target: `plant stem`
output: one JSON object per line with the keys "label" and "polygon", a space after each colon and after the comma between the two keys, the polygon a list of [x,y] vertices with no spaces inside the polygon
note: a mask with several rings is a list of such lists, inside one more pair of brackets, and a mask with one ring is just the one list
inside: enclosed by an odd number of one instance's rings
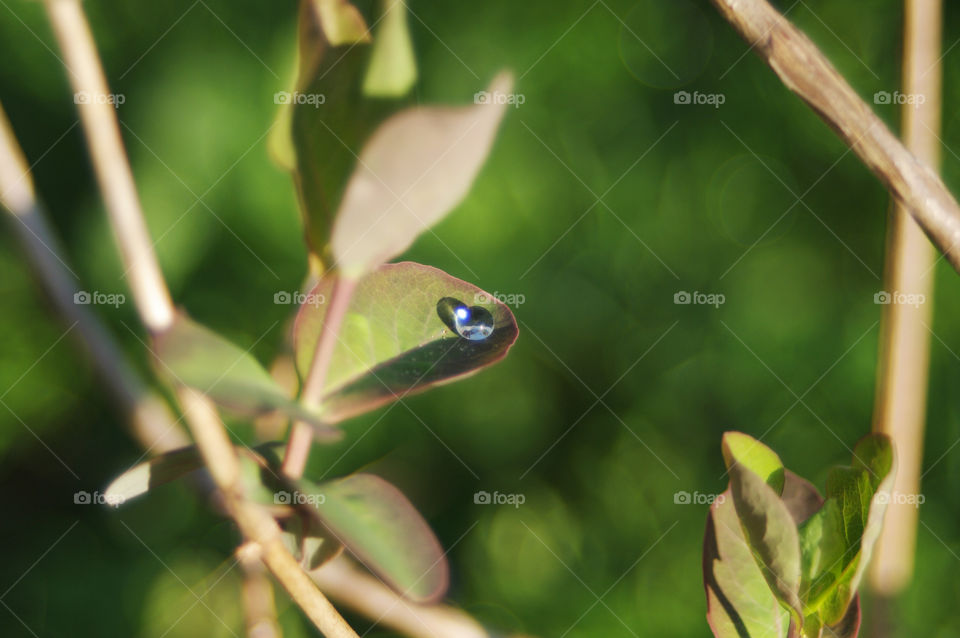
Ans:
{"label": "plant stem", "polygon": [[[884,307],[873,429],[891,436],[897,453],[898,468],[893,489],[898,494],[917,494],[919,490],[926,406],[930,340],[928,326],[931,320],[934,277],[934,251],[927,239],[902,206],[897,206],[891,216],[888,237],[885,290],[925,296],[924,304],[914,305],[893,303]],[[941,63],[942,0],[905,0],[903,91],[908,96],[924,96],[924,102],[902,106],[904,143],[917,157],[936,171],[940,162],[939,136],[941,116]],[[918,511],[914,505],[892,501],[888,506],[885,521],[871,565],[870,584],[878,592],[888,597],[898,594],[912,578]]]}
{"label": "plant stem", "polygon": [[488,638],[489,634],[478,622],[461,610],[443,605],[421,605],[407,601],[374,577],[358,568],[342,556],[309,573],[311,578],[334,600],[368,617],[377,619],[377,623],[414,638]]}
{"label": "plant stem", "polygon": [[259,556],[259,546],[244,545],[238,548],[237,555],[242,569],[244,573],[242,585],[242,594],[248,638],[280,638],[281,632],[277,622],[277,615],[272,584],[264,568],[263,563]]}
{"label": "plant stem", "polygon": [[59,314],[75,327],[82,343],[122,412],[135,437],[145,449],[160,453],[188,445],[190,440],[176,422],[167,403],[148,388],[127,360],[113,338],[89,306],[76,303],[75,296],[79,291],[74,283],[75,276],[64,261],[64,253],[49,226],[44,208],[36,199],[30,170],[0,104],[0,204],[12,215],[14,228],[40,283],[44,288]]}
{"label": "plant stem", "polygon": [[[355,280],[331,274],[335,278],[332,285],[330,305],[325,316],[315,348],[314,354],[301,396],[301,400],[306,406],[316,408],[321,404],[327,375],[335,348],[338,341],[340,329],[356,287]],[[291,431],[281,468],[284,474],[292,478],[300,478],[304,471],[313,439],[313,428],[307,423],[295,422]]]}
{"label": "plant stem", "polygon": [[762,56],[788,88],[795,92],[840,136],[887,187],[898,202],[906,208],[937,248],[942,251],[955,270],[960,271],[960,207],[936,173],[910,153],[856,93],[810,40],[780,14],[765,0],[712,0],[723,15],[752,47]]}
{"label": "plant stem", "polygon": [[130,276],[130,284],[139,313],[147,329],[153,333],[164,331],[173,321],[174,309],[152,246],[121,137],[115,109],[106,99],[110,94],[89,27],[80,4],[77,0],[45,0],[55,34],[64,54],[94,168],[115,235]]}
{"label": "plant stem", "polygon": [[[85,92],[95,97],[79,106],[93,162],[124,263],[131,273],[131,288],[142,322],[155,335],[172,325],[174,309],[147,232],[130,167],[123,149],[114,106],[96,97],[109,95],[93,39],[79,0],[45,0],[46,8],[69,69],[74,90],[79,96]],[[356,634],[314,584],[282,543],[279,525],[266,511],[245,499],[239,481],[239,466],[235,451],[213,406],[203,394],[181,386],[177,391],[188,424],[209,471],[224,498],[224,505],[245,537],[260,547],[263,561],[296,602],[328,638],[358,638]]]}

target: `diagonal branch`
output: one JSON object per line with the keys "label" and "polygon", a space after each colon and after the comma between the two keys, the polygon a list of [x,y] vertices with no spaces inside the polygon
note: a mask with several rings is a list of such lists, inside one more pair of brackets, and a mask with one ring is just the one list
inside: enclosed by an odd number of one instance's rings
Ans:
{"label": "diagonal branch", "polygon": [[866,165],[885,185],[901,205],[908,210],[936,247],[944,254],[956,271],[960,272],[960,206],[934,171],[908,151],[849,85],[813,43],[765,0],[712,0],[722,14],[771,67],[785,85],[805,101],[854,151]]}

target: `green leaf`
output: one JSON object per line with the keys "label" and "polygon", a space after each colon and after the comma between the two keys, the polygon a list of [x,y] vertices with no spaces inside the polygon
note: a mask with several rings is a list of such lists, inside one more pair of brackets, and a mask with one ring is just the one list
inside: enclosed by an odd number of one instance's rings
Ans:
{"label": "green leaf", "polygon": [[380,20],[374,40],[372,55],[363,86],[363,92],[367,95],[375,97],[401,97],[407,94],[417,79],[417,70],[407,20],[407,7],[404,0],[383,0],[383,15]]}
{"label": "green leaf", "polygon": [[316,24],[322,29],[326,40],[332,46],[369,42],[369,35],[366,23],[359,11],[349,0],[304,0],[303,6],[309,6],[313,10]]}
{"label": "green leaf", "polygon": [[362,563],[405,597],[416,602],[433,602],[444,596],[448,583],[448,567],[442,548],[427,524],[414,507],[396,487],[376,476],[368,474],[355,474],[339,480],[317,484],[305,480],[297,483],[302,492],[322,497],[313,499],[316,505],[301,507],[335,539],[342,544]]}
{"label": "green leaf", "polygon": [[[846,563],[844,559],[848,546],[843,537],[843,522],[840,507],[835,499],[828,499],[822,508],[807,520],[799,529],[802,560],[802,573],[801,596],[804,601],[816,600],[838,583]],[[806,609],[807,614],[813,613],[817,609]]]}
{"label": "green leaf", "polygon": [[122,504],[145,493],[151,489],[178,479],[205,466],[198,449],[194,445],[162,454],[129,469],[113,480],[105,491],[104,498],[109,503]]}
{"label": "green leaf", "polygon": [[[326,379],[320,410],[324,421],[333,423],[370,410],[410,393],[420,392],[432,386],[469,375],[503,358],[518,336],[517,324],[509,308],[481,289],[434,268],[410,262],[382,266],[358,282],[342,325]],[[443,297],[454,297],[470,305],[480,305],[494,316],[494,332],[483,341],[468,341],[451,332],[437,314],[437,303]],[[309,370],[327,309],[327,304],[304,304],[298,312],[294,330],[297,368],[304,378]],[[324,277],[313,291],[313,299],[331,300],[332,279]]]}
{"label": "green leaf", "polygon": [[854,597],[843,618],[835,624],[824,627],[820,638],[856,638],[860,629],[861,621],[860,599],[859,594]]}
{"label": "green leaf", "polygon": [[707,600],[707,617],[715,638],[785,638],[788,634],[790,615],[781,605],[770,589],[743,533],[734,505],[731,490],[729,489],[710,507],[705,534],[703,560],[704,582]]}
{"label": "green leaf", "polygon": [[853,466],[833,468],[827,479],[827,500],[822,511],[823,522],[805,533],[810,536],[804,542],[806,572],[804,577],[808,585],[806,604],[809,610],[817,610],[826,624],[831,625],[841,622],[854,598],[880,532],[882,521],[895,476],[895,459],[889,438],[881,434],[871,434],[861,440],[854,449]]}
{"label": "green leaf", "polygon": [[249,353],[183,315],[178,313],[172,326],[156,338],[155,351],[159,360],[161,372],[175,384],[188,386],[205,394],[215,402],[242,415],[254,416],[279,410],[291,417],[314,425],[319,436],[334,438],[340,435],[323,423],[315,413],[308,410],[286,395],[269,374]]}
{"label": "green leaf", "polygon": [[734,464],[740,464],[751,471],[772,487],[778,495],[782,493],[784,485],[784,467],[778,455],[769,448],[750,436],[741,432],[731,431],[724,433],[722,441],[722,451],[727,468],[731,469]]}
{"label": "green leaf", "polygon": [[[154,488],[181,478],[192,472],[204,468],[204,460],[196,446],[190,446],[162,454],[134,466],[124,472],[112,481],[105,491],[104,497],[107,502],[121,504],[144,494]],[[236,447],[243,467],[253,464],[259,467],[267,467],[267,462],[264,457],[273,454],[276,449],[284,447],[283,443],[272,442],[259,445],[252,449]],[[258,478],[254,481],[249,480],[249,476],[245,473],[244,484],[248,489],[262,482]]]}
{"label": "green leaf", "polygon": [[[363,79],[371,57],[370,36],[365,21],[353,6],[343,0],[302,0],[299,19],[299,36],[296,78],[289,92],[290,99],[280,106],[269,142],[271,154],[280,165],[292,172],[298,193],[307,243],[313,255],[328,267],[330,260],[328,246],[334,216],[362,146],[380,123],[404,104],[401,100],[365,99],[362,89]],[[298,94],[311,99],[295,100]]]}
{"label": "green leaf", "polygon": [[295,515],[282,521],[282,540],[295,558],[308,570],[314,570],[336,557],[341,553],[344,547],[319,525],[308,516],[304,515],[298,510]]}
{"label": "green leaf", "polygon": [[801,557],[797,527],[790,512],[777,493],[762,477],[751,470],[741,461],[730,465],[730,487],[736,512],[748,543],[766,581],[779,600],[792,610],[795,622],[799,625],[802,619],[802,607],[799,597],[799,590],[801,575]]}
{"label": "green leaf", "polygon": [[[463,200],[487,157],[506,107],[504,100],[487,100],[466,107],[417,107],[395,114],[380,126],[361,152],[358,164],[347,185],[333,226],[331,248],[337,267],[348,277],[356,279],[406,250],[420,234],[438,222]],[[488,88],[491,94],[509,93],[513,84],[509,73],[500,73]]]}

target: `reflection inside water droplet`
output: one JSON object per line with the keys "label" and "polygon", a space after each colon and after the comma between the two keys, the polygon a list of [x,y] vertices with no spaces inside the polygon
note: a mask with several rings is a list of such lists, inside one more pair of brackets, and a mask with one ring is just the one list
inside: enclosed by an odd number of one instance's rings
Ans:
{"label": "reflection inside water droplet", "polygon": [[451,297],[444,297],[437,302],[437,312],[442,321],[452,330],[462,337],[472,341],[477,341],[485,339],[491,335],[494,329],[494,320],[492,314],[485,308],[481,306],[475,306],[469,307],[461,301]]}

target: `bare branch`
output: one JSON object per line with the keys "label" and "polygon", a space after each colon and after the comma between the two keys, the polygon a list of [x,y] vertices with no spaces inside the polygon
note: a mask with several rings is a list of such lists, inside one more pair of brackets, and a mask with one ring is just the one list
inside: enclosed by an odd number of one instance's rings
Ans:
{"label": "bare branch", "polygon": [[413,638],[489,638],[489,635],[479,623],[461,610],[444,605],[420,605],[404,599],[373,576],[357,567],[347,559],[342,556],[309,573],[311,578],[334,600],[372,619],[376,622]]}
{"label": "bare branch", "polygon": [[147,387],[125,357],[113,338],[89,306],[75,303],[75,296],[79,291],[74,283],[75,277],[65,260],[64,253],[49,225],[42,205],[36,200],[30,170],[4,112],[0,105],[0,204],[13,216],[12,224],[41,283],[59,313],[70,324],[74,325],[80,341],[89,353],[96,368],[132,428],[134,435],[144,448],[159,453],[188,445],[190,440],[177,424],[167,403]]}
{"label": "bare branch", "polygon": [[110,95],[90,30],[80,3],[74,0],[46,0],[46,7],[68,68],[93,165],[116,238],[131,279],[130,284],[139,313],[146,327],[152,332],[161,332],[171,324],[174,314],[173,306],[150,239],[121,137],[115,109],[108,99]]}
{"label": "bare branch", "polygon": [[935,172],[909,152],[855,92],[811,41],[772,7],[766,0],[712,0],[724,16],[771,67],[788,87],[811,106],[826,123],[830,125],[887,187],[898,201],[909,211],[937,248],[942,251],[953,267],[960,271],[960,207]]}

